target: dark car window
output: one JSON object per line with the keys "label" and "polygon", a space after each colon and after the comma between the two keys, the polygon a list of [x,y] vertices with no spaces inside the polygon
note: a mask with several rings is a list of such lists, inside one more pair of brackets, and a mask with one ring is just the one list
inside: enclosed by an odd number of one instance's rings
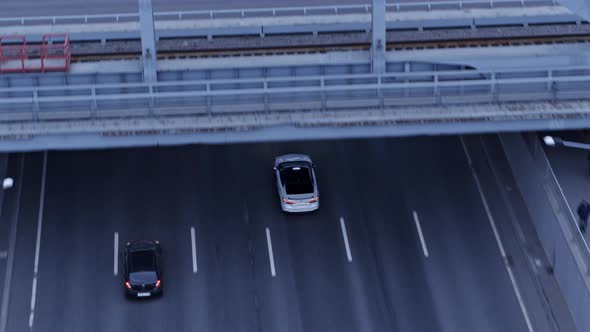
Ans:
{"label": "dark car window", "polygon": [[131,252],[129,259],[129,272],[148,271],[155,271],[156,267],[156,259],[154,251],[150,250],[142,250]]}
{"label": "dark car window", "polygon": [[288,164],[281,167],[280,170],[281,180],[285,187],[287,195],[292,195],[313,193],[314,192],[312,176],[310,168],[306,166],[302,165],[290,165]]}

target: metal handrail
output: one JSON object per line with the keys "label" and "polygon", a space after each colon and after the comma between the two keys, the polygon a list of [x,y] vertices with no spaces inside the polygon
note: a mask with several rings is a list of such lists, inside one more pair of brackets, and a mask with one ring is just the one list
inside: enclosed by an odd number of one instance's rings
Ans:
{"label": "metal handrail", "polygon": [[[361,5],[319,6],[297,7],[285,7],[238,9],[182,11],[154,12],[154,20],[169,20],[173,17],[178,20],[188,17],[195,19],[202,18],[207,19],[222,18],[234,15],[238,17],[273,17],[323,15],[335,15],[348,14],[353,11],[369,13],[372,7],[369,3]],[[410,9],[415,11],[419,10],[423,11],[459,9],[484,6],[488,8],[503,7],[533,7],[543,5],[549,5],[554,6],[559,5],[553,0],[540,1],[536,0],[447,0],[443,1],[434,1],[399,3],[386,3],[386,10],[390,12],[401,12]],[[51,23],[56,25],[62,21],[69,24],[73,23],[120,22],[126,20],[134,22],[139,21],[139,13],[119,13],[113,14],[73,15],[49,16],[11,17],[0,18],[0,23],[9,23],[13,22],[20,25],[30,25]]]}
{"label": "metal handrail", "polygon": [[[482,86],[486,87],[499,86],[506,84],[519,84],[544,83],[545,88],[526,92],[535,93],[545,93],[551,90],[552,82],[569,82],[590,81],[590,74],[580,77],[550,77],[525,79],[521,78],[466,80],[436,82],[419,82],[385,83],[380,82],[367,84],[359,83],[346,85],[328,86],[322,84],[315,86],[268,88],[264,87],[256,88],[217,90],[182,91],[160,92],[156,91],[150,92],[147,88],[150,84],[138,85],[146,87],[145,92],[137,92],[102,94],[97,95],[87,88],[82,89],[89,92],[89,95],[39,96],[34,98],[33,102],[37,105],[41,102],[50,102],[54,101],[67,103],[73,101],[93,101],[109,99],[120,100],[135,98],[184,97],[225,96],[292,93],[309,92],[321,92],[374,91],[401,88],[405,89],[418,88],[432,88],[433,93],[429,93],[428,98],[440,92],[440,88],[449,87],[457,87]],[[32,97],[10,97],[8,98],[0,98],[0,104],[14,104],[20,101],[29,102]],[[485,94],[490,94],[498,93],[497,89],[491,89],[481,92]],[[122,83],[121,88],[130,87]],[[510,94],[519,93],[515,91]]]}
{"label": "metal handrail", "polygon": [[[401,78],[406,79],[432,77],[432,83],[438,81],[439,85],[443,85],[447,82],[466,82],[489,81],[495,76],[494,81],[500,83],[507,82],[518,83],[526,82],[530,83],[545,82],[550,76],[552,81],[584,81],[590,77],[587,73],[578,75],[574,73],[566,76],[556,76],[552,74],[557,71],[582,70],[590,72],[590,67],[584,66],[574,66],[572,67],[563,67],[531,69],[510,69],[498,71],[486,70],[460,70],[390,73],[378,75],[368,73],[302,76],[257,78],[201,80],[170,81],[151,83],[151,87],[172,87],[176,86],[183,87],[195,85],[202,85],[241,84],[293,82],[312,81],[349,80],[370,79],[374,80],[392,78]],[[36,91],[40,92],[51,91],[75,91],[95,89],[149,88],[150,84],[139,82],[126,83],[86,84],[61,86],[23,87],[0,88],[0,93],[29,92]],[[526,78],[496,78],[503,74],[518,74],[534,73],[545,73],[544,77]],[[440,76],[454,76],[451,81],[440,81]],[[482,75],[490,78],[473,79],[477,75]],[[421,83],[419,82],[407,82],[411,83]],[[355,83],[361,86],[362,83]],[[381,83],[385,85],[391,83]],[[271,87],[268,89],[276,89]],[[424,82],[430,84],[431,82]]]}

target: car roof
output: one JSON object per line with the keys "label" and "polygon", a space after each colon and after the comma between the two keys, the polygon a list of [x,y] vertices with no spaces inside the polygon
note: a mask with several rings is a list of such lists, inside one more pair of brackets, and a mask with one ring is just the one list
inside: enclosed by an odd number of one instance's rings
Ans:
{"label": "car roof", "polygon": [[[306,165],[298,165],[299,163],[290,163],[280,170],[281,174],[281,181],[284,186],[287,195],[309,194],[315,192],[315,184],[312,177],[311,169],[308,164]],[[284,164],[280,165],[283,166]],[[297,171],[296,166],[298,169]]]}
{"label": "car roof", "polygon": [[129,272],[133,273],[143,271],[156,271],[158,267],[157,266],[157,256],[156,251],[152,249],[144,249],[134,250],[130,252],[128,259],[128,264]]}

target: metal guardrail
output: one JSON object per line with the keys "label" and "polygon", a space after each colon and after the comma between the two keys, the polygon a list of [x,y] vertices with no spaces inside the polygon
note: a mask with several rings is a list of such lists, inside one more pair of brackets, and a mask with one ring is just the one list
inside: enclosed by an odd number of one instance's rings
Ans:
{"label": "metal guardrail", "polygon": [[[0,89],[0,121],[34,121],[51,119],[88,118],[191,114],[243,114],[259,112],[344,110],[349,109],[380,109],[421,105],[429,106],[477,103],[496,103],[524,101],[557,101],[589,98],[587,92],[590,87],[590,67],[574,67],[566,69],[494,72],[490,71],[463,71],[400,73],[377,75],[372,74],[225,80],[163,82],[152,84],[141,83],[32,88],[14,88]],[[446,110],[451,116],[453,110]]]}
{"label": "metal guardrail", "polygon": [[[178,11],[154,12],[155,21],[178,20],[198,20],[228,18],[284,17],[291,16],[332,15],[371,13],[371,4],[359,5],[319,6],[239,9],[217,10]],[[554,6],[559,4],[554,0],[449,0],[447,1],[406,2],[386,4],[386,11],[393,12],[424,11],[462,9],[489,8],[510,8],[519,7]],[[139,13],[120,13],[118,14],[83,15],[20,17],[0,18],[0,26],[15,25],[67,24],[107,23],[120,22],[139,22]]]}
{"label": "metal guardrail", "polygon": [[[368,33],[371,29],[371,22],[359,22],[357,23],[300,24],[295,25],[291,24],[262,24],[247,26],[231,26],[204,28],[168,29],[156,30],[156,39],[199,38],[205,37],[211,39],[219,37],[256,36],[262,37],[267,36],[302,34],[339,33]],[[572,24],[581,24],[586,21],[575,15],[542,15],[538,16],[518,17],[469,17],[457,19],[436,19],[401,21],[386,21],[386,31],[419,31],[431,29],[469,29],[473,31],[482,28],[517,26],[524,27],[532,25],[552,25],[562,24],[568,26]],[[122,31],[70,32],[70,41],[77,42],[99,41],[103,42],[119,40],[125,40],[140,39],[140,30],[134,31]],[[41,42],[40,35],[28,34],[27,40],[33,42]]]}

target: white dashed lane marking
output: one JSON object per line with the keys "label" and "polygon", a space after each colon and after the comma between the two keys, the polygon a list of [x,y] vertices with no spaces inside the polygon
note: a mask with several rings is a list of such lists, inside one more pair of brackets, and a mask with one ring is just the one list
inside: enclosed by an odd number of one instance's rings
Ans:
{"label": "white dashed lane marking", "polygon": [[429,253],[426,244],[424,236],[421,227],[420,221],[416,211],[413,211],[413,216],[414,220],[418,233],[423,251],[425,257],[427,258],[429,257]]}
{"label": "white dashed lane marking", "polygon": [[348,262],[352,262],[351,250],[350,249],[349,242],[347,234],[347,230],[345,224],[344,218],[342,217],[340,217],[340,223],[343,240],[345,245],[345,249],[347,257]]}
{"label": "white dashed lane marking", "polygon": [[114,232],[114,267],[113,265],[114,271],[114,276],[117,276],[118,274],[118,267],[119,247],[119,236],[118,232]]}
{"label": "white dashed lane marking", "polygon": [[198,270],[197,261],[196,241],[195,227],[191,227],[190,231],[191,235],[191,245],[192,257],[193,273],[195,273],[196,274]]}
{"label": "white dashed lane marking", "polygon": [[274,259],[274,255],[272,246],[272,242],[269,228],[267,226],[266,229],[266,235],[268,251],[269,258],[270,264],[270,268],[272,277],[275,277],[276,275]]}

